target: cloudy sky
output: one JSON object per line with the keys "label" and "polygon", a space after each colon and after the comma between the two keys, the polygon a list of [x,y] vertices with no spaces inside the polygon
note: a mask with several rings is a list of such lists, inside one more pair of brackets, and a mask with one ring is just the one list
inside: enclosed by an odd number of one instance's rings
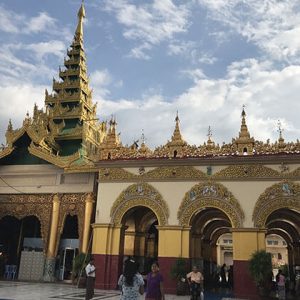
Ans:
{"label": "cloudy sky", "polygon": [[[190,144],[202,144],[207,138],[207,128],[211,126],[214,140],[219,143],[228,142],[238,135],[242,105],[246,106],[248,129],[256,139],[265,141],[269,138],[273,141],[278,138],[277,124],[280,119],[286,141],[295,141],[300,135],[300,0],[104,0],[85,0],[86,14],[84,33],[89,72],[94,101],[98,103],[98,115],[101,120],[109,119],[112,113],[116,116],[123,144],[131,144],[133,140],[139,139],[144,129],[147,144],[152,147],[164,144],[171,137],[174,127],[174,119],[178,110],[181,123],[181,130],[184,137]],[[63,65],[63,59],[70,44],[77,24],[77,13],[81,0],[1,0],[0,5],[0,141],[5,142],[4,134],[10,117],[15,128],[20,127],[27,111],[32,114],[34,102],[43,107],[45,87],[51,90],[52,77],[57,77],[59,65]]]}

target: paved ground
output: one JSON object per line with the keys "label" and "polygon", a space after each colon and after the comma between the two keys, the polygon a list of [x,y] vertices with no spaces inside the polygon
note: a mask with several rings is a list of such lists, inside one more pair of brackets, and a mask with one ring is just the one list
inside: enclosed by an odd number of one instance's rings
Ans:
{"label": "paved ground", "polygon": [[[78,289],[72,285],[62,284],[36,283],[23,282],[15,281],[0,281],[0,300],[84,300],[85,289]],[[117,291],[111,291],[95,290],[95,295],[94,300],[106,299],[109,300],[120,300],[120,293]],[[233,299],[227,297],[230,295],[219,295],[211,293],[205,292],[205,300],[222,300]],[[184,296],[166,295],[166,300],[190,300],[189,296]],[[143,300],[144,296],[140,298]]]}

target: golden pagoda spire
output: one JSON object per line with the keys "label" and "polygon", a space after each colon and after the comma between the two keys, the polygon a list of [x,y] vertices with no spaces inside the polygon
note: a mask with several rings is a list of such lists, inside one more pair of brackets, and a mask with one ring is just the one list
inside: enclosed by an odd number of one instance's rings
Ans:
{"label": "golden pagoda spire", "polygon": [[180,121],[178,114],[178,111],[177,111],[175,119],[176,125],[175,123],[175,127],[171,140],[171,142],[174,143],[178,144],[179,142],[179,145],[183,143],[186,144],[184,140],[183,141],[182,136],[181,134],[179,125]]}
{"label": "golden pagoda spire", "polygon": [[[92,101],[92,91],[89,86],[89,79],[87,73],[86,58],[83,43],[83,18],[85,18],[85,10],[83,2],[78,12],[78,23],[75,32],[73,41],[67,51],[67,56],[64,60],[64,66],[59,67],[59,80],[53,79],[52,88],[52,93],[45,92],[45,100],[46,110],[49,116],[49,122],[50,134],[62,150],[59,155],[69,155],[69,152],[78,151],[84,145],[89,153],[95,152],[100,143],[103,138],[98,135],[99,124],[96,122],[96,108]],[[65,147],[70,140],[74,141],[71,151]]]}
{"label": "golden pagoda spire", "polygon": [[279,149],[283,149],[285,146],[284,138],[283,137],[283,130],[282,125],[279,119],[277,124],[278,126],[279,137],[278,140],[278,145]]}
{"label": "golden pagoda spire", "polygon": [[238,154],[243,155],[252,155],[253,153],[254,143],[254,139],[250,137],[250,134],[247,127],[246,120],[245,105],[243,105],[243,107],[241,115],[242,119],[240,133],[239,131],[239,136],[235,141],[235,143],[237,147]]}
{"label": "golden pagoda spire", "polygon": [[75,33],[75,39],[83,41],[83,20],[85,17],[85,10],[83,0],[82,3],[77,15],[78,15],[78,22],[77,27]]}
{"label": "golden pagoda spire", "polygon": [[208,132],[207,137],[208,135],[207,146],[207,150],[211,150],[215,145],[215,144],[212,139],[212,133],[211,126],[208,127]]}
{"label": "golden pagoda spire", "polygon": [[247,127],[246,122],[246,114],[244,109],[245,107],[243,104],[243,109],[241,114],[242,120],[241,125],[241,129],[239,133],[239,138],[247,139],[250,138],[250,134]]}

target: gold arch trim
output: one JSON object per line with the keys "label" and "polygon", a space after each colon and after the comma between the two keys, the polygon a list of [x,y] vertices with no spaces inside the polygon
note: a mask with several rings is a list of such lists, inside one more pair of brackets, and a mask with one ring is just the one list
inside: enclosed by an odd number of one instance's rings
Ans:
{"label": "gold arch trim", "polygon": [[169,210],[167,204],[164,200],[160,193],[152,186],[146,183],[140,183],[131,185],[122,192],[116,200],[112,206],[110,214],[111,218],[111,222],[116,225],[120,225],[123,217],[127,211],[134,207],[141,206],[147,207],[153,211],[157,217],[159,225],[168,225]]}
{"label": "gold arch trim", "polygon": [[5,195],[4,201],[1,201],[0,212],[0,219],[6,216],[11,216],[21,219],[25,217],[32,216],[37,217],[40,222],[41,226],[41,236],[44,243],[44,251],[46,251],[46,246],[48,241],[49,233],[49,225],[51,221],[52,204],[53,194],[35,194],[33,195],[27,194],[25,195]]}
{"label": "gold arch trim", "polygon": [[279,209],[285,208],[295,210],[300,213],[300,184],[290,181],[286,180],[279,183],[275,184],[270,187],[266,189],[264,193],[260,195],[254,209],[252,217],[253,222],[255,227],[261,228],[265,227],[266,222],[269,215],[273,212]]}
{"label": "gold arch trim", "polygon": [[190,166],[181,166],[179,167],[159,167],[149,171],[140,175],[134,174],[124,169],[120,168],[100,168],[99,173],[99,177],[101,181],[123,181],[127,180],[131,181],[144,180],[172,180],[170,181],[179,180],[205,180],[208,178],[206,174],[200,170]]}
{"label": "gold arch trim", "polygon": [[213,175],[214,180],[215,179],[228,179],[232,180],[233,178],[242,179],[248,179],[255,178],[253,179],[262,178],[282,178],[283,174],[277,171],[265,166],[261,165],[233,165],[224,169]]}
{"label": "gold arch trim", "polygon": [[232,227],[236,228],[243,227],[244,213],[238,201],[228,189],[224,186],[222,184],[211,181],[203,183],[200,183],[192,187],[185,195],[183,199],[179,208],[177,216],[179,221],[179,224],[183,226],[189,226],[193,216],[203,209],[210,207],[219,209],[225,213],[231,221]]}

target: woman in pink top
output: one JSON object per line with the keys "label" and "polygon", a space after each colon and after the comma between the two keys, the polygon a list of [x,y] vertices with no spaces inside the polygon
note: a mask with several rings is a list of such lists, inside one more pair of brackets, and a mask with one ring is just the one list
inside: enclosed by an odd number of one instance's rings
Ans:
{"label": "woman in pink top", "polygon": [[197,266],[193,266],[192,270],[193,271],[187,274],[187,278],[190,288],[191,294],[191,298],[192,300],[196,300],[200,299],[201,293],[203,290],[203,282],[204,278],[201,272],[199,271]]}

